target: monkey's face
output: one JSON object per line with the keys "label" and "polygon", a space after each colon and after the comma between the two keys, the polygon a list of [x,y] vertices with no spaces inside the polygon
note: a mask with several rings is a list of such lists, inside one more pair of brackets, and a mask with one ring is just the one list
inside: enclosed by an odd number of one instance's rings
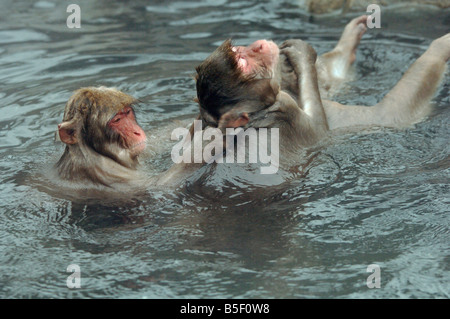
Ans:
{"label": "monkey's face", "polygon": [[120,111],[107,123],[107,127],[114,132],[119,136],[119,145],[123,148],[128,150],[132,156],[136,156],[144,150],[146,146],[146,136],[144,131],[138,124],[136,120],[134,111],[131,106],[126,106]]}
{"label": "monkey's face", "polygon": [[272,82],[279,56],[279,50],[275,43],[264,40],[260,40],[247,47],[232,46],[231,40],[227,40],[216,49],[209,57],[196,68],[197,74],[196,78],[197,98],[203,117],[206,121],[205,114],[211,119],[206,122],[218,124],[222,115],[239,105],[244,107],[243,111],[250,113],[265,108],[273,103],[279,90]]}
{"label": "monkey's face", "polygon": [[279,55],[279,48],[274,42],[265,40],[259,40],[246,47],[242,46],[236,46],[232,47],[232,50],[235,54],[237,65],[244,75],[256,76],[256,78],[273,77],[273,71],[278,61]]}
{"label": "monkey's face", "polygon": [[101,155],[106,156],[126,167],[134,167],[136,164],[136,158],[146,148],[146,136],[144,131],[138,124],[136,120],[133,108],[129,104],[121,108],[116,105],[116,107],[107,104],[105,105],[97,105],[97,108],[93,108],[86,119],[85,123],[82,130],[82,143]]}
{"label": "monkey's face", "polygon": [[115,89],[102,87],[96,88],[90,87],[78,90],[69,100],[66,106],[64,120],[58,127],[58,131],[61,141],[69,145],[78,145],[84,148],[89,148],[102,155],[106,156],[127,167],[132,167],[136,165],[136,157],[146,148],[146,137],[145,133],[139,125],[136,120],[134,111],[132,107],[136,100],[130,96]]}

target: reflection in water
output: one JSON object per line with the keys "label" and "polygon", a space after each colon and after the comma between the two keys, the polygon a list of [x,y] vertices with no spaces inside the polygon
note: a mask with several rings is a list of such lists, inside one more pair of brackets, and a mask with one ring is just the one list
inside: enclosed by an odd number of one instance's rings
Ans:
{"label": "reflection in water", "polygon": [[[48,0],[31,4],[27,1],[3,1],[8,10],[0,10],[1,123],[0,128],[0,213],[0,236],[2,275],[0,279],[0,297],[111,297],[185,298],[408,297],[448,297],[448,244],[449,94],[448,75],[434,98],[436,109],[427,121],[401,131],[387,129],[336,136],[327,145],[310,151],[294,170],[278,178],[263,178],[236,165],[213,165],[203,168],[178,190],[150,189],[131,197],[111,195],[81,200],[70,197],[51,186],[49,170],[62,153],[63,147],[53,142],[54,133],[70,93],[81,86],[99,85],[114,86],[140,99],[142,103],[137,109],[140,124],[147,130],[151,145],[148,156],[143,158],[143,168],[153,175],[170,167],[171,129],[189,123],[197,111],[195,102],[194,68],[226,38],[231,37],[239,44],[247,44],[261,37],[278,41],[299,36],[311,43],[320,54],[331,49],[349,17],[333,16],[312,19],[300,11],[295,1],[142,1],[78,1],[82,11],[82,29],[76,30],[65,28],[66,4]],[[448,10],[421,9],[397,16],[401,10],[384,11],[382,30],[370,30],[363,38],[357,58],[354,80],[335,97],[337,101],[350,104],[373,104],[382,97],[433,39],[448,31]],[[67,266],[73,263],[80,265],[83,283],[81,290],[69,291],[66,286]],[[382,273],[382,289],[369,290],[365,285],[367,265],[379,263]]]}

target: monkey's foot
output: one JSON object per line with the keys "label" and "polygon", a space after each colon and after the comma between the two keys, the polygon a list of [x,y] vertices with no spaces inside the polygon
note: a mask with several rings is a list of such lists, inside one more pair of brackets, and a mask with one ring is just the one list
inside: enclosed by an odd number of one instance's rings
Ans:
{"label": "monkey's foot", "polygon": [[333,51],[339,52],[342,59],[345,59],[349,66],[355,61],[356,57],[356,50],[364,33],[366,32],[366,23],[368,16],[363,14],[362,16],[355,18],[348,23],[345,28],[338,43]]}
{"label": "monkey's foot", "polygon": [[441,58],[446,62],[450,60],[450,33],[447,33],[447,34],[433,41],[427,51],[428,55],[431,55],[439,59],[441,59]]}

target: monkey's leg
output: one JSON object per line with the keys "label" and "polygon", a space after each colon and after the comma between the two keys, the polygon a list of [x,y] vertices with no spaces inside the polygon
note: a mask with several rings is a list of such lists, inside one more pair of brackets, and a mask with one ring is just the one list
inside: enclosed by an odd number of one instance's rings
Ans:
{"label": "monkey's leg", "polygon": [[432,42],[429,48],[413,63],[400,80],[393,88],[377,105],[379,107],[383,109],[384,113],[388,114],[394,124],[412,120],[422,113],[424,108],[428,108],[429,103],[435,92],[446,70],[446,64],[450,57],[450,32]]}
{"label": "monkey's leg", "polygon": [[429,103],[435,92],[446,69],[446,64],[450,57],[450,33],[433,41],[427,51],[413,63],[400,80],[386,96],[378,103],[374,106],[370,107],[362,106],[347,106],[335,102],[324,100],[323,103],[330,129],[354,126],[368,126],[372,125],[398,127],[409,125],[422,119],[430,111]]}
{"label": "monkey's leg", "polygon": [[341,82],[346,79],[347,74],[350,67],[354,62],[356,58],[356,50],[362,37],[366,30],[367,15],[363,15],[352,20],[347,24],[336,46],[333,50],[318,57],[316,64],[318,75],[319,84],[322,90],[328,91],[335,82]]}

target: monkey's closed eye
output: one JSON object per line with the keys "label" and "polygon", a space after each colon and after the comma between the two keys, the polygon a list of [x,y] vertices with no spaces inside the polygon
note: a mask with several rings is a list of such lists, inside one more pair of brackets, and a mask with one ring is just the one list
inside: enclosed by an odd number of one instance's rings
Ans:
{"label": "monkey's closed eye", "polygon": [[252,49],[255,53],[258,53],[262,51],[263,50],[263,46],[262,44]]}

